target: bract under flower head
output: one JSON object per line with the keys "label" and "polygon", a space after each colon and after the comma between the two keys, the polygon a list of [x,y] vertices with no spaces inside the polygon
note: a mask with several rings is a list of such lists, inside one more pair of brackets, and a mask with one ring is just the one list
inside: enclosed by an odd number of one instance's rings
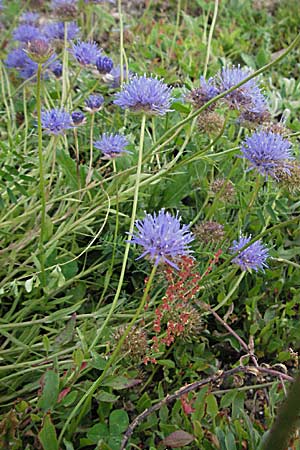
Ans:
{"label": "bract under flower head", "polygon": [[276,171],[279,167],[289,173],[289,162],[294,159],[291,155],[291,143],[278,134],[267,131],[259,131],[246,138],[241,148],[244,157],[250,161],[250,169],[254,168],[261,174],[265,176],[269,175],[277,180]]}
{"label": "bract under flower head", "polygon": [[64,134],[67,129],[73,128],[71,115],[63,109],[54,108],[49,111],[43,111],[41,119],[42,123],[42,127],[47,134],[60,135]]}
{"label": "bract under flower head", "polygon": [[123,135],[119,134],[111,134],[103,133],[100,140],[94,142],[94,147],[100,150],[104,155],[103,159],[111,159],[120,156],[125,153],[131,153],[124,148],[128,145],[127,139]]}
{"label": "bract under flower head", "polygon": [[72,45],[71,52],[72,54],[79,63],[81,66],[95,65],[98,57],[101,55],[101,51],[96,43],[91,41],[89,42],[78,41],[77,43],[73,43]]}
{"label": "bract under flower head", "polygon": [[135,223],[137,230],[132,236],[131,242],[140,245],[144,247],[144,251],[138,259],[147,256],[157,265],[160,263],[166,263],[177,269],[176,260],[183,256],[192,253],[188,244],[195,239],[188,225],[181,225],[181,219],[178,215],[178,211],[174,217],[163,209],[161,209],[158,214],[147,214],[143,220],[137,220]]}
{"label": "bract under flower head", "polygon": [[241,251],[241,249],[251,241],[251,235],[248,237],[241,235],[238,241],[235,240],[230,248],[230,253],[234,254],[238,252],[238,254],[232,261],[233,263],[238,265],[243,271],[252,270],[256,271],[256,272],[260,270],[264,271],[264,267],[268,267],[266,261],[269,255],[268,249],[264,245],[261,240],[258,240],[251,245],[245,249]]}
{"label": "bract under flower head", "polygon": [[171,94],[172,89],[166,85],[163,81],[152,77],[148,77],[144,76],[134,76],[129,82],[124,84],[122,90],[118,93],[115,96],[114,104],[118,105],[123,109],[128,109],[134,112],[142,112],[153,115],[163,115],[170,111],[170,107],[172,100]]}

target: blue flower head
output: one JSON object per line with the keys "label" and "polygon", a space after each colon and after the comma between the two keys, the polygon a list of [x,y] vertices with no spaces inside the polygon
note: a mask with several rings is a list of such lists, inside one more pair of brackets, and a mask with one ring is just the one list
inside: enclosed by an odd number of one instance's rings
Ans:
{"label": "blue flower head", "polygon": [[71,115],[73,124],[74,126],[78,126],[84,124],[86,121],[85,115],[80,111],[74,111]]}
{"label": "blue flower head", "polygon": [[[65,30],[65,22],[53,22],[46,25],[45,26],[43,30],[46,37],[51,40],[59,40],[63,41],[64,40]],[[80,30],[76,23],[74,22],[70,22],[66,25],[67,27],[67,40],[69,41],[75,39],[78,35],[80,31]]]}
{"label": "blue flower head", "polygon": [[97,58],[96,62],[96,66],[100,74],[106,74],[110,72],[113,68],[113,63],[112,59],[106,56],[101,56]]}
{"label": "blue flower head", "polygon": [[182,256],[192,253],[188,244],[194,240],[193,234],[191,233],[188,225],[181,225],[181,219],[178,215],[178,211],[174,217],[163,209],[161,209],[158,214],[147,214],[143,220],[137,220],[135,223],[137,230],[132,236],[131,242],[140,245],[144,247],[144,251],[138,259],[147,256],[153,261],[155,265],[162,263],[166,263],[177,269],[176,261]]}
{"label": "blue flower head", "polygon": [[39,28],[35,26],[27,24],[23,24],[21,25],[20,25],[14,30],[13,35],[13,39],[17,41],[19,41],[23,43],[27,43],[35,39],[43,39],[43,35]]}
{"label": "blue flower head", "polygon": [[25,52],[23,48],[19,48],[11,51],[7,56],[5,63],[8,68],[13,68],[19,70],[19,76],[23,79],[28,79],[34,76],[37,72],[38,64],[31,59]]}
{"label": "blue flower head", "polygon": [[54,108],[49,111],[43,111],[41,119],[42,123],[42,127],[47,134],[58,135],[62,135],[68,129],[73,128],[72,119],[70,114],[63,109]]}
{"label": "blue flower head", "polygon": [[241,251],[241,249],[251,241],[251,235],[248,237],[241,235],[238,241],[235,240],[230,248],[231,255],[238,252],[237,256],[233,258],[232,262],[240,267],[242,271],[252,270],[256,271],[256,272],[260,270],[264,271],[264,267],[268,267],[266,261],[269,256],[268,250],[262,242],[258,240],[245,249]]}
{"label": "blue flower head", "polygon": [[111,134],[103,133],[100,140],[94,142],[94,147],[100,150],[104,155],[103,159],[111,159],[120,156],[125,153],[132,153],[124,149],[128,144],[127,139],[123,135],[119,134]]}
{"label": "blue flower head", "polygon": [[170,111],[170,106],[172,101],[171,92],[173,90],[162,81],[152,77],[148,77],[144,76],[134,76],[129,82],[124,84],[122,90],[118,93],[115,96],[114,104],[118,105],[123,109],[128,109],[134,112],[142,112],[153,115],[163,115]]}
{"label": "blue flower head", "polygon": [[250,163],[250,169],[256,169],[261,174],[265,176],[270,176],[277,179],[276,172],[279,169],[288,173],[289,173],[290,162],[294,159],[291,155],[291,143],[278,134],[268,131],[259,131],[246,138],[241,148],[243,155]]}
{"label": "blue flower head", "polygon": [[[198,108],[199,108],[209,101],[220,93],[218,88],[216,86],[214,78],[210,78],[206,81],[204,77],[202,75],[200,78],[200,87],[192,90],[189,94],[188,97],[197,109]],[[215,107],[215,103],[210,106],[210,109],[213,109]]]}
{"label": "blue flower head", "polygon": [[40,15],[37,13],[29,11],[30,12],[24,12],[20,17],[20,22],[29,25],[33,25],[33,26],[37,24],[40,18]]}
{"label": "blue flower head", "polygon": [[[261,102],[264,97],[258,84],[256,79],[251,79],[244,84],[240,87],[231,92],[232,93],[227,94],[225,98],[231,107],[236,109],[252,107],[256,105],[257,102]],[[240,66],[235,67],[227,67],[223,68],[219,74],[215,77],[216,83],[220,91],[223,92],[231,88],[237,84],[241,82],[253,72],[248,68],[240,68]]]}
{"label": "blue flower head", "polygon": [[90,113],[94,113],[100,110],[104,102],[104,97],[100,94],[94,94],[92,95],[91,95],[85,100],[86,110],[90,112]]}
{"label": "blue flower head", "polygon": [[98,58],[101,54],[101,51],[98,46],[95,42],[88,42],[78,41],[77,43],[73,43],[72,46],[71,52],[72,54],[79,63],[81,66],[95,65]]}

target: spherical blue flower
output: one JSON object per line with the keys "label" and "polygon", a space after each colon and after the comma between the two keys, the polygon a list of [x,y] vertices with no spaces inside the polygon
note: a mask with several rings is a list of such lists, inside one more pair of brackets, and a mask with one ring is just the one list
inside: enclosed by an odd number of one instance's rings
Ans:
{"label": "spherical blue flower", "polygon": [[289,162],[294,159],[291,155],[291,143],[278,134],[268,131],[259,131],[246,138],[241,148],[244,157],[250,161],[250,170],[254,168],[261,174],[265,176],[271,175],[270,176],[276,179],[276,171],[279,169],[289,173]]}
{"label": "spherical blue flower", "polygon": [[98,94],[94,94],[92,95],[91,95],[85,100],[86,110],[92,113],[96,112],[100,110],[104,102],[104,98],[102,95]]}
{"label": "spherical blue flower", "polygon": [[[64,40],[65,28],[65,23],[63,22],[54,22],[46,25],[43,29],[45,36],[51,40]],[[67,39],[68,41],[72,40],[77,37],[80,31],[80,30],[76,23],[74,22],[70,22],[66,24],[67,28]]]}
{"label": "spherical blue flower", "polygon": [[39,20],[40,16],[38,13],[33,12],[29,11],[30,12],[24,12],[20,17],[20,21],[21,23],[25,23],[29,25],[33,25],[33,26],[37,24]]}
{"label": "spherical blue flower", "polygon": [[251,235],[248,237],[241,235],[238,241],[233,241],[233,245],[230,247],[230,251],[233,255],[238,252],[237,256],[233,258],[232,262],[240,267],[243,271],[252,270],[256,271],[256,272],[260,270],[264,271],[264,267],[268,267],[266,261],[269,256],[268,250],[263,243],[259,240],[255,242],[245,249],[240,250],[251,241]]}
{"label": "spherical blue flower", "polygon": [[132,153],[124,149],[128,144],[127,139],[123,135],[119,134],[111,134],[103,133],[100,140],[94,142],[94,147],[100,150],[104,155],[103,159],[111,159],[121,155],[125,153]]}
{"label": "spherical blue flower", "polygon": [[95,65],[98,57],[101,55],[101,51],[98,46],[95,42],[86,42],[78,41],[77,43],[73,43],[72,46],[71,52],[72,54],[79,63],[80,65],[84,66],[91,65]]}
{"label": "spherical blue flower", "polygon": [[134,112],[143,112],[149,114],[163,115],[170,111],[170,107],[172,100],[171,95],[172,89],[169,87],[162,81],[152,77],[148,77],[144,76],[134,76],[129,82],[124,84],[122,89],[115,97],[114,103],[124,109],[129,109]]}
{"label": "spherical blue flower", "polygon": [[[240,87],[236,89],[231,93],[227,94],[225,98],[231,107],[238,109],[243,108],[241,109],[255,106],[257,102],[261,102],[263,97],[263,96],[256,80],[252,78]],[[241,82],[253,72],[247,68],[240,68],[240,66],[236,67],[226,67],[222,69],[220,74],[218,74],[215,78],[216,83],[220,91],[223,92],[231,88],[237,84]]]}
{"label": "spherical blue flower", "polygon": [[[209,101],[210,100],[219,94],[219,90],[216,86],[214,78],[210,78],[206,81],[204,77],[202,75],[200,78],[200,87],[192,90],[188,96],[195,107],[199,108]],[[214,104],[210,106],[210,110],[214,108],[215,104]]]}
{"label": "spherical blue flower", "polygon": [[55,108],[49,111],[43,111],[41,119],[43,128],[47,134],[59,135],[64,134],[65,131],[73,127],[71,115],[63,109]]}
{"label": "spherical blue flower", "polygon": [[25,43],[27,43],[34,39],[42,39],[43,35],[39,28],[35,26],[26,24],[21,24],[23,25],[20,25],[14,30],[13,35],[14,40],[19,41]]}
{"label": "spherical blue flower", "polygon": [[105,74],[110,73],[113,67],[113,63],[112,59],[106,56],[101,56],[97,58],[96,62],[96,66],[100,74]]}
{"label": "spherical blue flower", "polygon": [[0,0],[0,9],[1,11],[4,7],[3,4],[3,0]]}
{"label": "spherical blue flower", "polygon": [[71,115],[73,124],[76,126],[82,125],[86,120],[85,115],[80,111],[74,111]]}
{"label": "spherical blue flower", "polygon": [[143,220],[137,220],[135,223],[137,230],[132,236],[131,242],[140,245],[144,247],[144,251],[138,259],[147,256],[153,261],[155,265],[162,263],[167,263],[177,269],[176,261],[182,256],[189,254],[191,252],[188,244],[194,240],[193,236],[188,225],[181,225],[181,219],[177,212],[175,217],[161,208],[158,214],[147,214]]}
{"label": "spherical blue flower", "polygon": [[19,72],[19,76],[24,79],[28,79],[34,76],[37,72],[38,64],[31,59],[25,52],[23,48],[19,48],[11,51],[7,56],[5,63],[8,68],[16,68]]}
{"label": "spherical blue flower", "polygon": [[27,54],[26,54],[22,48],[18,48],[13,50],[7,55],[5,62],[5,63],[8,68],[15,68],[19,69],[23,67],[26,62],[31,61]]}

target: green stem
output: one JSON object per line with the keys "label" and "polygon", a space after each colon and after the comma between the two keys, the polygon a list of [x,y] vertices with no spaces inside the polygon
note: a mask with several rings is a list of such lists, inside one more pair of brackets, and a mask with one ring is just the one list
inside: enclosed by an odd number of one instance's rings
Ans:
{"label": "green stem", "polygon": [[39,62],[37,72],[37,96],[36,100],[37,106],[37,117],[38,139],[38,146],[39,168],[39,181],[41,204],[41,227],[40,234],[39,247],[41,270],[41,274],[42,284],[44,288],[46,284],[45,267],[44,238],[45,236],[46,210],[46,194],[45,190],[44,167],[43,150],[42,133],[41,110],[41,81],[42,65]]}
{"label": "green stem", "polygon": [[67,38],[68,26],[67,22],[64,22],[64,42],[63,59],[63,63],[62,84],[61,106],[62,107],[67,104],[69,90],[68,89],[68,49],[67,51],[68,40]]}
{"label": "green stem", "polygon": [[203,73],[204,78],[206,78],[208,66],[209,58],[210,57],[211,45],[213,34],[215,27],[218,11],[219,0],[215,0],[214,7],[214,12],[212,21],[210,29],[208,38],[206,56],[205,63]]}
{"label": "green stem", "polygon": [[101,375],[95,381],[79,401],[72,411],[69,415],[65,422],[59,437],[58,441],[60,443],[68,426],[74,417],[78,416],[74,425],[77,429],[77,424],[80,422],[82,415],[86,409],[85,406],[90,400],[92,396],[96,390],[101,384],[107,373],[116,360],[119,354],[125,340],[132,328],[136,322],[140,314],[143,310],[147,300],[149,291],[153,281],[156,271],[157,266],[154,265],[146,285],[144,293],[142,299],[138,308],[132,319],[123,334],[105,366],[105,367]]}
{"label": "green stem", "polygon": [[234,293],[240,284],[246,273],[247,272],[243,271],[242,272],[237,280],[234,285],[226,296],[216,307],[212,308],[212,311],[216,311],[218,310],[225,305]]}
{"label": "green stem", "polygon": [[172,56],[174,49],[179,29],[181,12],[181,0],[177,0],[177,6],[176,23],[173,38],[169,53],[169,58],[172,58]]}
{"label": "green stem", "polygon": [[118,13],[119,17],[120,35],[120,85],[122,89],[122,87],[124,80],[124,75],[123,68],[124,64],[123,62],[124,42],[124,38],[123,19],[122,8],[122,4],[121,0],[118,0]]}
{"label": "green stem", "polygon": [[88,172],[86,179],[86,186],[88,185],[91,180],[92,176],[93,154],[93,140],[94,128],[95,114],[93,113],[91,114],[90,133],[90,156]]}
{"label": "green stem", "polygon": [[97,334],[91,346],[92,349],[97,343],[102,331],[110,319],[114,311],[118,301],[123,283],[126,268],[132,235],[134,228],[138,199],[139,190],[141,174],[143,154],[144,139],[145,133],[146,116],[147,115],[143,114],[142,118],[139,149],[137,169],[134,196],[132,211],[127,243],[125,248],[121,272],[116,292],[109,312],[107,317],[100,330]]}

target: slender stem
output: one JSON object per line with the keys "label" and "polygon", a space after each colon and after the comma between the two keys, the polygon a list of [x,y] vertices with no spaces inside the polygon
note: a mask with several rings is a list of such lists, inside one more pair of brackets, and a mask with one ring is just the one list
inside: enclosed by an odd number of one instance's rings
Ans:
{"label": "slender stem", "polygon": [[204,78],[206,77],[207,73],[208,66],[211,48],[211,44],[214,31],[217,17],[218,11],[219,0],[215,0],[214,7],[214,12],[212,21],[210,29],[208,38],[206,55],[204,68],[203,73]]}
{"label": "slender stem", "polygon": [[67,103],[69,90],[68,89],[68,52],[67,48],[68,42],[68,23],[64,21],[64,40],[63,59],[63,63],[62,84],[61,106],[62,107]]}
{"label": "slender stem", "polygon": [[[147,115],[143,114],[142,118],[139,151],[136,178],[134,197],[131,218],[130,226],[128,235],[128,239],[126,244],[120,276],[117,288],[111,307],[110,311],[105,321],[100,330],[102,332],[108,321],[113,313],[118,301],[123,283],[126,268],[130,246],[130,243],[132,236],[136,214],[140,182],[142,165],[143,153],[144,140],[145,132],[146,116]],[[93,342],[91,348],[96,345],[101,333],[99,332]]]}
{"label": "slender stem", "polygon": [[238,287],[244,277],[246,273],[247,272],[243,271],[242,272],[238,278],[234,285],[226,296],[216,307],[212,308],[213,311],[217,311],[218,310],[225,305],[234,293]]}
{"label": "slender stem", "polygon": [[[82,189],[81,188],[80,173],[80,168],[79,153],[78,136],[78,132],[76,126],[73,130],[74,137],[75,151],[76,167],[76,171],[78,186],[78,190]],[[80,199],[80,192],[78,195]]]}
{"label": "slender stem", "polygon": [[181,0],[177,0],[177,8],[176,21],[174,33],[172,43],[169,52],[169,58],[172,58],[172,56],[174,49],[179,28],[180,23],[181,9]]}
{"label": "slender stem", "polygon": [[94,126],[95,114],[93,113],[91,114],[90,133],[90,156],[88,173],[86,179],[86,185],[88,185],[91,180],[92,176],[93,154],[93,142]]}
{"label": "slender stem", "polygon": [[118,13],[119,17],[120,35],[120,82],[121,89],[124,81],[124,75],[123,68],[124,64],[123,62],[124,42],[124,38],[123,19],[122,8],[122,4],[121,0],[118,0]]}
{"label": "slender stem", "polygon": [[149,291],[153,281],[156,271],[157,266],[154,265],[153,267],[145,288],[144,293],[139,306],[134,315],[119,341],[115,349],[108,360],[102,373],[95,381],[79,401],[66,420],[63,427],[59,437],[59,443],[60,443],[68,426],[75,416],[77,416],[75,427],[79,423],[83,414],[85,410],[85,405],[91,398],[93,394],[96,390],[101,384],[111,366],[114,364],[120,352],[124,342],[138,318],[140,314],[143,310],[147,300]]}
{"label": "slender stem", "polygon": [[37,117],[38,139],[38,146],[39,168],[39,185],[40,189],[41,209],[41,224],[39,246],[40,259],[41,269],[41,276],[43,288],[46,284],[45,267],[44,238],[45,238],[46,209],[46,194],[45,190],[44,167],[42,133],[41,110],[41,82],[42,66],[39,62],[37,72],[37,96],[36,100],[37,106]]}
{"label": "slender stem", "polygon": [[28,130],[28,113],[27,109],[26,86],[24,86],[23,91],[23,110],[25,127],[24,132],[24,145],[23,149],[25,156],[27,153],[27,148]]}

